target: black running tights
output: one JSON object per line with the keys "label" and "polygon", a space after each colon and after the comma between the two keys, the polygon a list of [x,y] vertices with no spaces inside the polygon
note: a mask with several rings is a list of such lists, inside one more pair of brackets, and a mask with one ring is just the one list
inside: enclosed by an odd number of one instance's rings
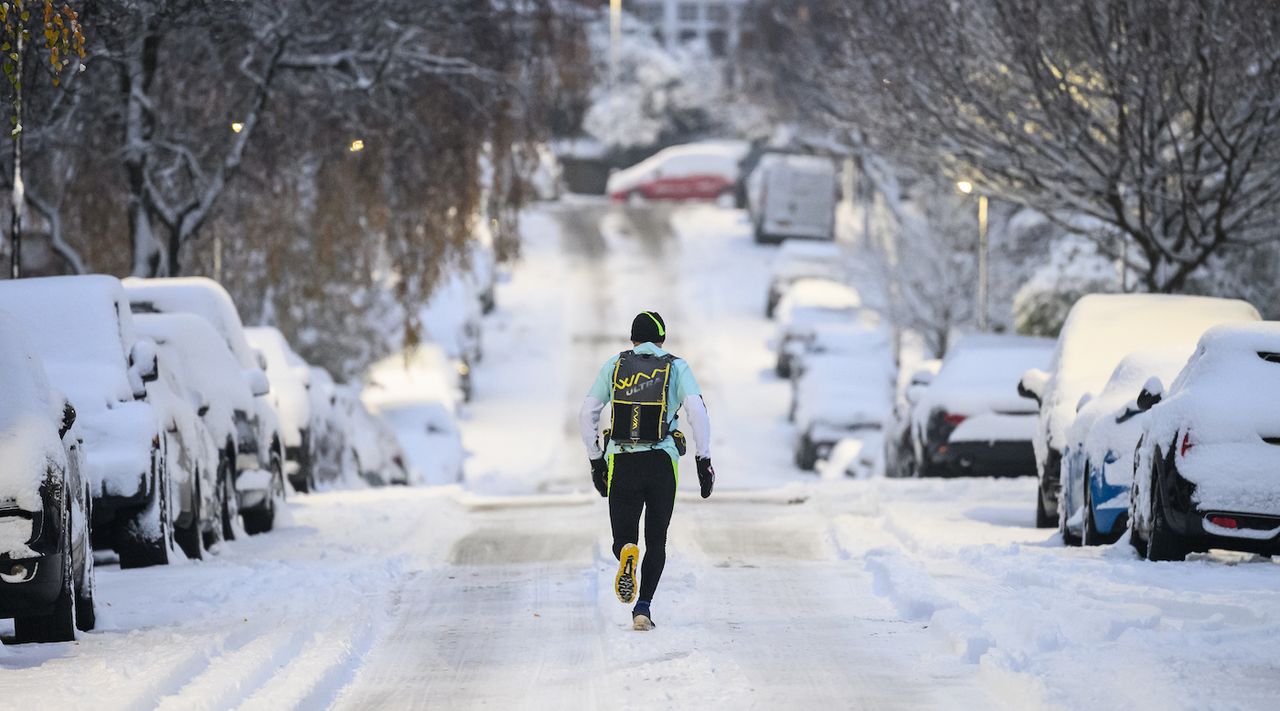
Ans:
{"label": "black running tights", "polygon": [[651,601],[665,565],[665,546],[668,527],[673,513],[677,484],[676,462],[663,450],[615,454],[611,459],[609,495],[609,506],[615,559],[625,544],[638,542],[641,514],[645,515],[645,544],[640,573],[639,601]]}

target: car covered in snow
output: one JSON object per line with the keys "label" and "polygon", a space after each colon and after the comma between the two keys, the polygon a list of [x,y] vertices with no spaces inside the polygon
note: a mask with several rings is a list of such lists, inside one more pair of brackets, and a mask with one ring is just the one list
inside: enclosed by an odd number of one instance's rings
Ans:
{"label": "car covered in snow", "polygon": [[275,327],[247,327],[244,332],[249,345],[261,353],[266,362],[266,374],[271,387],[268,397],[278,416],[285,454],[285,474],[296,491],[309,492],[315,488],[315,479],[312,462],[312,424],[311,401],[309,392],[311,373],[310,366],[294,352],[283,334]]}
{"label": "car covered in snow", "polygon": [[335,407],[338,419],[345,434],[344,471],[353,472],[371,486],[384,486],[392,484],[408,484],[410,479],[406,457],[403,450],[390,426],[381,418],[371,412],[361,399],[361,389],[351,385],[342,385],[335,388]]}
{"label": "car covered in snow", "polygon": [[1183,560],[1188,553],[1216,548],[1280,556],[1280,407],[1280,321],[1220,325],[1206,332],[1183,369],[1166,391],[1161,380],[1152,377],[1137,396],[1136,408],[1149,411],[1136,455],[1129,525],[1130,542],[1150,560]]}
{"label": "car covered in snow", "polygon": [[74,640],[76,630],[92,630],[95,624],[93,555],[90,534],[91,483],[82,477],[83,458],[75,408],[50,386],[43,364],[31,348],[19,322],[0,311],[0,618],[13,618],[16,642],[56,642]]}
{"label": "car covered in snow", "polygon": [[777,243],[789,238],[799,238],[831,241],[834,237],[835,212],[838,196],[837,168],[831,159],[819,156],[782,153],[766,153],[747,180],[748,209],[753,225],[754,240],[758,243]]}
{"label": "car covered in snow", "polygon": [[911,427],[916,475],[924,477],[1034,475],[1036,471],[1032,442],[1038,412],[1032,403],[1018,396],[1017,386],[1025,370],[1048,366],[1054,344],[1052,340],[1011,335],[982,334],[963,337],[946,354],[939,371],[913,405]]}
{"label": "car covered in snow", "polygon": [[825,242],[791,241],[783,244],[772,260],[765,310],[766,317],[773,318],[777,307],[784,294],[796,280],[808,278],[823,279],[840,283],[847,282],[846,256],[839,245]]}
{"label": "car covered in snow", "polygon": [[345,473],[343,467],[344,453],[347,447],[348,434],[340,416],[337,404],[337,387],[328,371],[318,366],[310,366],[310,385],[308,389],[311,419],[310,430],[311,460],[314,482],[318,487],[331,486],[343,479]]}
{"label": "car covered in snow", "polygon": [[1126,528],[1134,468],[1134,454],[1148,412],[1137,405],[1137,395],[1151,377],[1169,383],[1186,363],[1195,346],[1193,341],[1184,345],[1136,351],[1123,358],[1100,393],[1082,396],[1079,409],[1066,437],[1063,452],[1060,528],[1064,542],[1068,544],[1098,545],[1116,541]]}
{"label": "car covered in snow", "polygon": [[[239,432],[236,419],[254,408],[254,396],[250,382],[213,326],[203,318],[187,313],[159,314],[134,314],[138,330],[157,344],[161,361],[162,376],[166,370],[177,377],[169,389],[180,394],[193,407],[199,423],[184,423],[184,431],[202,429],[208,432],[213,461],[200,457],[198,461],[202,477],[193,481],[199,482],[203,545],[207,547],[220,539],[230,540],[235,538],[239,528],[239,502],[235,487]],[[189,557],[197,556],[192,539],[190,543],[180,542]],[[179,402],[175,408],[186,410]]]}
{"label": "car covered in snow", "polygon": [[456,378],[448,358],[442,349],[430,343],[416,347],[408,356],[394,355],[376,363],[369,369],[362,398],[371,411],[387,421],[405,452],[410,469],[423,484],[453,484],[462,480],[464,453],[455,414],[458,401]]}
{"label": "car covered in snow", "polygon": [[1039,407],[1039,417],[1034,439],[1039,485],[1035,506],[1035,522],[1038,527],[1051,528],[1059,525],[1058,501],[1060,488],[1062,453],[1067,431],[1073,421],[1082,395],[1099,392],[1122,358],[1132,351],[1182,343],[1189,337],[1196,338],[1210,327],[1224,323],[1259,320],[1260,316],[1254,307],[1245,301],[1195,296],[1136,294],[1089,294],[1074,303],[1060,332],[1048,370],[1033,369],[1024,374],[1018,387],[1021,395],[1036,401]]}
{"label": "car covered in snow", "polygon": [[240,318],[230,295],[215,281],[202,277],[151,279],[126,278],[125,286],[130,306],[139,313],[186,313],[201,317],[213,327],[241,370],[241,374],[254,396],[248,411],[236,410],[237,456],[235,485],[239,510],[246,532],[253,534],[269,531],[274,525],[277,504],[285,493],[283,440],[280,435],[278,414],[266,398],[270,391],[270,384],[264,371],[265,359],[248,344]]}
{"label": "car covered in snow", "polygon": [[891,341],[883,328],[866,329],[861,348],[814,356],[807,361],[804,372],[793,382],[793,416],[796,434],[794,453],[796,465],[805,470],[813,469],[819,460],[826,459],[834,445],[842,439],[875,437],[876,446],[880,446],[883,427],[891,415],[894,401],[895,371]]}
{"label": "car covered in snow", "polygon": [[172,525],[165,496],[169,474],[164,445],[164,428],[159,411],[148,401],[146,384],[159,376],[155,344],[138,337],[121,282],[111,276],[88,275],[0,281],[0,307],[20,322],[54,386],[68,397],[78,414],[78,421],[85,440],[85,472],[93,497],[93,533],[95,546],[115,548],[123,568],[168,563]]}
{"label": "car covered in snow", "polygon": [[792,361],[797,352],[804,349],[806,343],[812,341],[818,328],[825,325],[854,323],[858,321],[861,310],[861,300],[857,291],[844,283],[818,278],[805,278],[794,281],[782,297],[777,310],[777,333],[775,345],[777,351],[776,374],[783,378],[790,377]]}
{"label": "car covered in snow", "polygon": [[738,178],[739,162],[748,150],[748,144],[731,141],[709,141],[675,146],[664,149],[637,164],[614,173],[608,179],[606,191],[614,201],[636,204],[650,201],[717,200],[732,205],[735,184]]}
{"label": "car covered in snow", "polygon": [[914,406],[919,400],[940,369],[942,361],[938,359],[931,359],[922,362],[900,386],[896,397],[893,414],[887,424],[884,439],[884,467],[886,476],[894,478],[902,478],[915,476],[916,470],[913,433],[911,428]]}

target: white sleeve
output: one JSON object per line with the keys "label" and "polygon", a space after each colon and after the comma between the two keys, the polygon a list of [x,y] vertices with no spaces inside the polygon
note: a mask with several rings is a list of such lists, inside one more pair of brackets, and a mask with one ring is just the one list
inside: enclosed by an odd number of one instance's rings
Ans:
{"label": "white sleeve", "polygon": [[689,418],[691,424],[696,445],[695,455],[699,458],[710,458],[710,424],[709,415],[701,395],[693,395],[686,398],[682,404],[684,411]]}
{"label": "white sleeve", "polygon": [[598,431],[600,417],[605,404],[589,394],[584,400],[579,413],[579,420],[581,436],[587,452],[589,459],[598,459],[604,455],[598,443],[599,429]]}

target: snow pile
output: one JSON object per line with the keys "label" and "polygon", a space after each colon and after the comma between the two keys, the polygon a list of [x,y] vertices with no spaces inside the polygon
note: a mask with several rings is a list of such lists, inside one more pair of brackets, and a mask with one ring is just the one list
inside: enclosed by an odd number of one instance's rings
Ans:
{"label": "snow pile", "polygon": [[1158,446],[1167,452],[1176,438],[1177,471],[1196,486],[1194,497],[1202,510],[1210,509],[1280,515],[1280,445],[1268,443],[1264,438],[1280,438],[1280,352],[1280,322],[1261,322],[1215,327],[1204,335],[1191,359],[1169,389],[1169,396],[1151,411],[1146,431],[1147,446]]}
{"label": "snow pile", "polygon": [[[21,325],[0,310],[0,506],[35,512],[43,508],[38,489],[50,471],[61,470],[66,464],[66,454],[58,435],[63,409],[51,391],[43,366],[29,346]],[[5,537],[5,533],[15,532],[0,529],[0,555],[26,544],[31,534],[31,522],[24,519],[24,525],[18,527],[19,538]]]}

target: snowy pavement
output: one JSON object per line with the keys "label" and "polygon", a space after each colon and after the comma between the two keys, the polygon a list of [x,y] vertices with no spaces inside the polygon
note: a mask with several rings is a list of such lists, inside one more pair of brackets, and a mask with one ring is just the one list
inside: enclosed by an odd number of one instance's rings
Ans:
{"label": "snowy pavement", "polygon": [[[602,203],[574,201],[528,215],[524,259],[501,289],[463,433],[470,455],[464,487],[334,492],[291,499],[291,520],[279,533],[226,544],[207,562],[130,571],[99,567],[100,628],[75,643],[0,648],[0,706],[7,708],[184,709],[652,708],[1017,709],[1056,708],[1274,708],[1280,691],[1280,565],[1246,556],[1211,555],[1176,564],[1139,562],[1126,547],[1064,549],[1053,533],[1031,527],[1035,481],[818,481],[792,467],[786,386],[771,375],[770,323],[761,316],[770,249],[753,246],[740,213],[703,207],[624,212]],[[662,311],[672,333],[668,348],[689,360],[705,391],[715,429],[716,495],[703,502],[686,459],[652,634],[630,632],[628,610],[613,598],[606,505],[592,490],[573,418],[599,363],[622,347],[629,319],[644,307]]]}

